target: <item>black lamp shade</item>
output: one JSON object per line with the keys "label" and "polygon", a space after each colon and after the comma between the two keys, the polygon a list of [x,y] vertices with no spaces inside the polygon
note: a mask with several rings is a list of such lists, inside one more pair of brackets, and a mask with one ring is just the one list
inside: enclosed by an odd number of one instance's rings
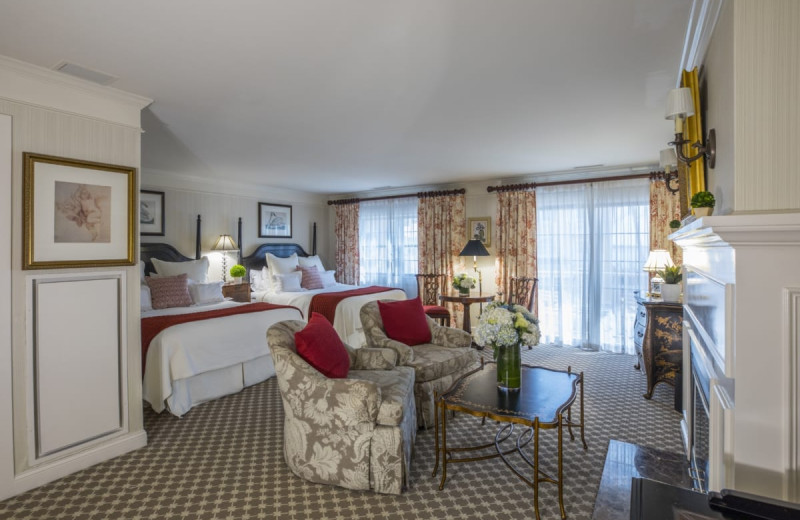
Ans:
{"label": "black lamp shade", "polygon": [[470,239],[467,243],[463,249],[459,254],[459,256],[490,256],[490,254],[487,250],[482,241],[478,239]]}

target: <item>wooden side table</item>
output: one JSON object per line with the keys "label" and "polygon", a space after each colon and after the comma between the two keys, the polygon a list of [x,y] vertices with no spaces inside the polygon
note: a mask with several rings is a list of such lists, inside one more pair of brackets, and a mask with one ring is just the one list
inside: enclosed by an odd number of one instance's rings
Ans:
{"label": "wooden side table", "polygon": [[483,303],[490,302],[494,299],[494,295],[485,295],[481,294],[477,295],[462,295],[458,293],[452,293],[448,294],[443,294],[439,295],[440,301],[458,303],[462,304],[464,309],[464,314],[462,326],[463,330],[471,334],[471,322],[469,306],[473,303]]}
{"label": "wooden side table", "polygon": [[233,299],[233,301],[245,303],[249,303],[251,301],[250,282],[243,282],[241,283],[227,283],[222,286],[222,293],[224,297]]}
{"label": "wooden side table", "polygon": [[676,392],[676,401],[680,398],[677,394],[680,390],[676,384],[682,365],[682,331],[683,307],[681,303],[647,299],[636,294],[637,306],[637,315],[634,330],[634,341],[638,360],[635,368],[640,369],[643,363],[647,378],[647,390],[643,397],[650,399],[656,384],[664,382],[674,387]]}

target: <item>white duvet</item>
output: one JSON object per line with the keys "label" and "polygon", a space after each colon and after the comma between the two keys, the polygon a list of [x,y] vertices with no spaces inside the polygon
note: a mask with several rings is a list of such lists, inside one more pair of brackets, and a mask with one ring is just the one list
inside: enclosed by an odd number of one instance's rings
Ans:
{"label": "white duvet", "polygon": [[[278,321],[303,319],[297,309],[277,309],[266,311],[226,316],[174,325],[162,331],[154,337],[148,349],[143,384],[143,397],[157,413],[166,409],[180,417],[196,404],[232,393],[252,384],[262,381],[275,374],[266,338],[267,329]],[[157,316],[201,312],[245,304],[227,301],[218,304],[143,312],[142,318]]]}
{"label": "white duvet", "polygon": [[[389,291],[350,297],[343,300],[337,305],[333,325],[342,340],[349,345],[359,347],[365,345],[365,339],[360,319],[360,310],[363,305],[371,301],[384,299],[393,300],[406,300],[406,293],[400,289],[393,289]],[[306,290],[301,292],[253,292],[254,300],[277,304],[294,306],[302,311],[304,317],[308,318],[308,313],[311,300],[314,295],[322,293],[346,291],[360,288],[357,286],[338,283],[325,289]]]}

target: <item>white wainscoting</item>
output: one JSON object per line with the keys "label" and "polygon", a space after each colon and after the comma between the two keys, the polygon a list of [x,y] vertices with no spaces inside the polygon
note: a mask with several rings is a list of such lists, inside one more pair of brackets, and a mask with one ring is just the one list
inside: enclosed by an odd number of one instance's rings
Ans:
{"label": "white wainscoting", "polygon": [[29,298],[29,366],[31,370],[29,381],[29,456],[34,465],[127,430],[127,385],[122,384],[126,370],[126,343],[124,271],[104,271],[91,274],[51,275],[33,275],[28,278]]}
{"label": "white wainscoting", "polygon": [[787,360],[789,389],[789,421],[791,434],[789,439],[788,454],[788,473],[786,494],[789,499],[795,501],[800,501],[800,287],[784,288],[784,314],[785,324],[784,329],[786,336],[785,340],[788,356]]}

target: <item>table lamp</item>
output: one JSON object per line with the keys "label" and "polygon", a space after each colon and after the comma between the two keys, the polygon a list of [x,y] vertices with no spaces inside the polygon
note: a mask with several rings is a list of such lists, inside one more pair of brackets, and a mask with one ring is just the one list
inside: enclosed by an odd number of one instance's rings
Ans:
{"label": "table lamp", "polygon": [[490,254],[487,250],[482,241],[478,239],[470,239],[459,254],[459,256],[473,256],[473,269],[478,274],[479,288],[479,294],[482,294],[482,277],[481,273],[477,268],[477,256],[490,256]]}
{"label": "table lamp", "polygon": [[212,250],[222,252],[223,282],[227,283],[227,253],[230,251],[237,251],[238,247],[231,236],[226,234],[222,234],[212,249]]}
{"label": "table lamp", "polygon": [[662,271],[665,267],[674,265],[668,250],[658,249],[650,252],[643,270],[647,272],[654,273],[650,281],[650,298],[661,298],[661,288],[665,280],[659,276],[658,271]]}

